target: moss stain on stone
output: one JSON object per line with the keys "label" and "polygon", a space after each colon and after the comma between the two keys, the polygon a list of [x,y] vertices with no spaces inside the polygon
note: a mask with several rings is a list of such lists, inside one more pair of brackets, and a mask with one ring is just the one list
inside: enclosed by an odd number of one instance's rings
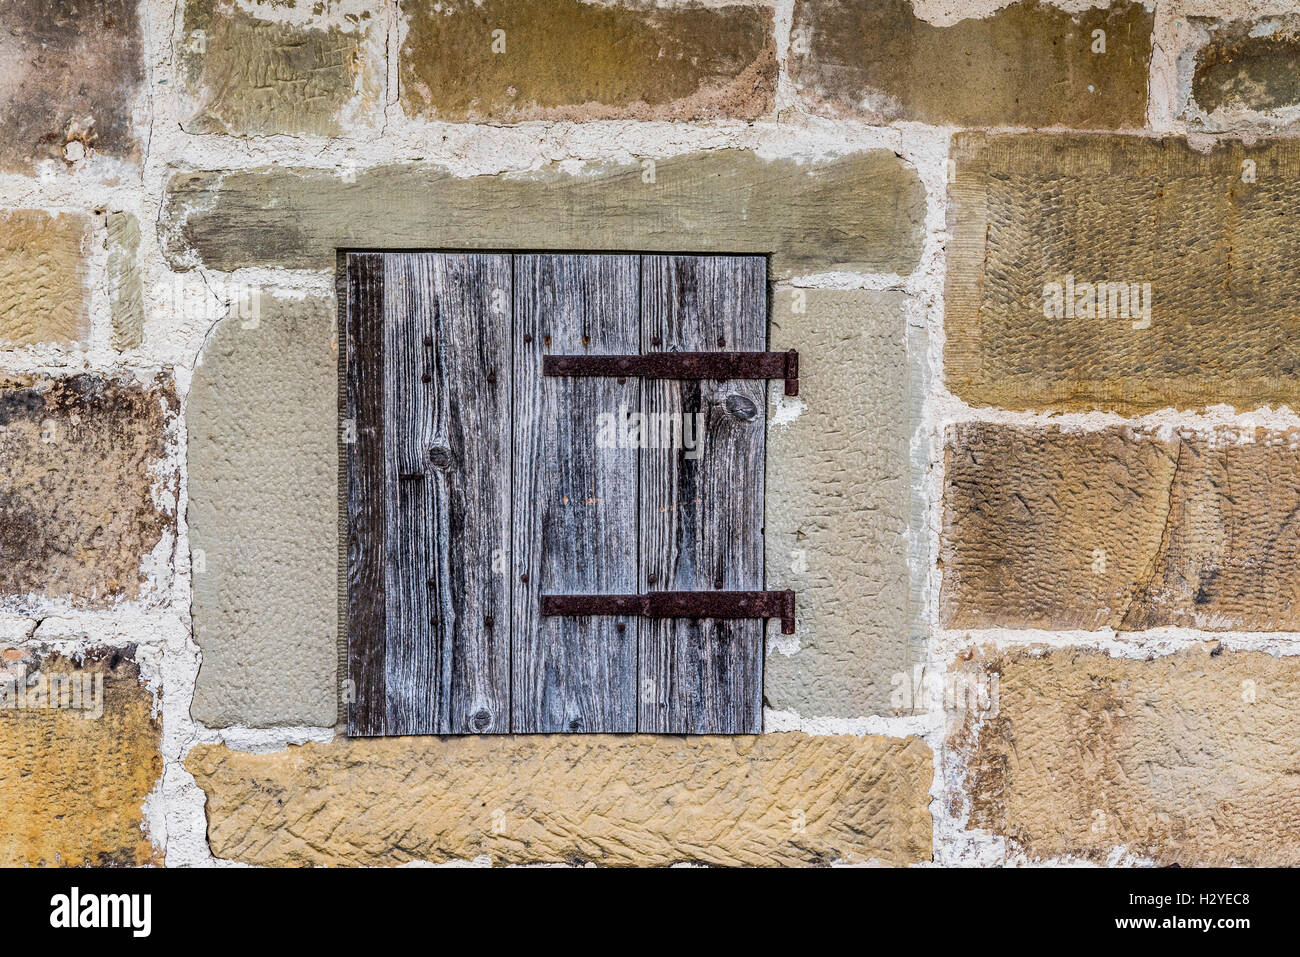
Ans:
{"label": "moss stain on stone", "polygon": [[[806,53],[792,55],[791,72],[796,85],[813,106],[836,113],[865,114],[880,121],[911,120],[935,124],[1011,126],[1063,125],[1078,128],[1140,128],[1144,123],[1154,15],[1140,4],[1117,0],[1108,7],[1072,14],[1036,0],[1022,0],[985,17],[938,26],[917,17],[909,0],[797,0],[792,29],[807,39]],[[1105,51],[1095,53],[1096,31],[1104,32]]]}
{"label": "moss stain on stone", "polygon": [[0,607],[19,613],[36,613],[45,598],[63,598],[79,605],[101,607],[141,595],[143,561],[165,534],[174,533],[175,519],[153,500],[157,481],[174,493],[178,477],[157,471],[167,452],[165,434],[178,405],[170,380],[160,378],[144,388],[91,374],[64,377],[12,376],[0,378],[0,413],[6,421],[0,436],[0,537],[5,544],[3,561],[0,565]]}
{"label": "moss stain on stone", "polygon": [[131,109],[144,78],[136,0],[7,0],[0,8],[0,33],[6,66],[4,95],[0,100],[0,169],[30,173],[41,160],[63,161],[65,144],[74,140],[103,155],[133,160],[139,155]]}
{"label": "moss stain on stone", "polygon": [[400,54],[401,101],[408,114],[453,121],[515,121],[529,119],[599,119],[617,116],[644,119],[699,119],[720,116],[754,119],[770,109],[777,79],[771,9],[747,6],[661,8],[562,0],[484,0],[480,3],[427,1],[405,6],[410,26]]}
{"label": "moss stain on stone", "polygon": [[1220,109],[1265,111],[1300,104],[1300,28],[1293,26],[1266,36],[1248,36],[1246,25],[1236,25],[1215,32],[1211,42],[1198,53],[1192,88],[1195,103],[1208,114]]}

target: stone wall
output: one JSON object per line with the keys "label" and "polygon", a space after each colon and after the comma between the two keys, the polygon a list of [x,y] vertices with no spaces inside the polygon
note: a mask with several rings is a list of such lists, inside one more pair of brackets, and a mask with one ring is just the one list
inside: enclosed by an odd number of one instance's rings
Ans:
{"label": "stone wall", "polygon": [[[1300,10],[1282,0],[1110,2],[1018,0],[15,0],[0,11],[10,82],[0,126],[0,793],[10,816],[0,864],[357,865],[417,862],[779,865],[1063,862],[1292,865],[1300,636],[1300,364],[1297,259]],[[770,258],[770,348],[800,350],[801,396],[769,387],[765,525],[768,585],[798,591],[797,633],[767,632],[764,735],[738,737],[568,736],[348,739],[341,726],[336,273],[340,248],[755,252]]]}

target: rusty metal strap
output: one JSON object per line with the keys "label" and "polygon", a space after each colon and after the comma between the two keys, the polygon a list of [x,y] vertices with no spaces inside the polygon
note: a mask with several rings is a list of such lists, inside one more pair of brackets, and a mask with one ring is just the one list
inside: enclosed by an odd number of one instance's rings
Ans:
{"label": "rusty metal strap", "polygon": [[545,616],[635,615],[659,618],[717,618],[722,619],[781,618],[782,634],[793,634],[795,629],[795,593],[791,590],[775,591],[660,591],[637,595],[617,594],[589,595],[545,595],[541,597],[541,614]]}
{"label": "rusty metal strap", "polygon": [[790,350],[786,352],[755,352],[733,351],[699,352],[663,352],[634,355],[548,355],[543,357],[543,374],[548,376],[603,377],[641,377],[663,379],[702,379],[721,380],[744,379],[785,379],[785,395],[798,396],[798,351]]}

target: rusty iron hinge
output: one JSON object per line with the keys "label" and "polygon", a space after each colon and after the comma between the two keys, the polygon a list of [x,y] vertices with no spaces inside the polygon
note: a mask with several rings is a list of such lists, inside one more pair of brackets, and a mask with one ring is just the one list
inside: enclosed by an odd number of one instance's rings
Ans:
{"label": "rusty iron hinge", "polygon": [[785,395],[798,396],[798,351],[793,349],[785,352],[718,351],[712,352],[663,352],[638,355],[547,355],[543,357],[543,376],[603,377],[641,377],[663,379],[785,379]]}
{"label": "rusty iron hinge", "polygon": [[604,594],[592,595],[542,595],[541,600],[541,614],[547,616],[634,615],[661,618],[673,617],[734,619],[755,618],[780,618],[782,634],[793,634],[795,629],[795,593],[791,590],[774,591],[660,591],[637,595]]}

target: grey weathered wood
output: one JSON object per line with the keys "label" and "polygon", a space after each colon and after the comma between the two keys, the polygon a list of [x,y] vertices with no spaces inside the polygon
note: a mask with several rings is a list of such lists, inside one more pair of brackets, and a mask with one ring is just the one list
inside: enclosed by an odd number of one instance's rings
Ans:
{"label": "grey weathered wood", "polygon": [[[636,729],[637,618],[624,616],[543,617],[538,614],[540,595],[622,593],[637,588],[637,448],[609,446],[609,426],[620,422],[620,406],[629,416],[640,411],[639,379],[543,377],[541,371],[543,354],[617,354],[637,351],[639,344],[639,257],[627,256],[520,255],[515,257],[515,382],[512,711],[514,732],[630,732]],[[603,414],[608,432],[600,435]]]}
{"label": "grey weathered wood", "polygon": [[380,254],[350,254],[346,257],[346,307],[343,349],[345,353],[344,412],[343,433],[347,462],[347,589],[348,726],[350,735],[377,735],[385,733],[385,670],[386,636],[384,554],[386,511],[384,496],[384,411],[382,402],[384,375],[383,326],[383,258]]}
{"label": "grey weathered wood", "polygon": [[[644,407],[649,414],[703,414],[701,454],[692,460],[682,448],[646,448],[641,455],[641,587],[654,590],[763,589],[763,513],[765,426],[764,386],[758,381],[649,381],[644,384]],[[638,730],[659,733],[758,733],[762,723],[763,622],[758,620],[650,619],[641,623],[639,649],[641,689]],[[766,339],[766,262],[760,257],[645,256],[642,262],[642,350],[647,351],[762,350]]]}
{"label": "grey weathered wood", "polygon": [[385,662],[386,734],[508,732],[509,728],[509,588],[504,579],[510,540],[511,327],[512,261],[505,255],[387,254],[384,277],[386,560],[387,645]]}
{"label": "grey weathered wood", "polygon": [[[755,620],[544,618],[537,613],[541,593],[598,594],[653,590],[762,589],[764,407],[762,383],[576,379],[540,376],[541,355],[765,348],[766,263],[759,257],[349,254],[347,261],[344,407],[356,437],[347,447],[349,729],[354,734],[597,731],[744,733],[761,731],[763,623]],[[620,408],[652,414],[652,426],[681,422],[681,414],[703,413],[700,456],[661,441],[674,433],[651,427],[648,448],[601,447],[601,412],[621,428]]]}

